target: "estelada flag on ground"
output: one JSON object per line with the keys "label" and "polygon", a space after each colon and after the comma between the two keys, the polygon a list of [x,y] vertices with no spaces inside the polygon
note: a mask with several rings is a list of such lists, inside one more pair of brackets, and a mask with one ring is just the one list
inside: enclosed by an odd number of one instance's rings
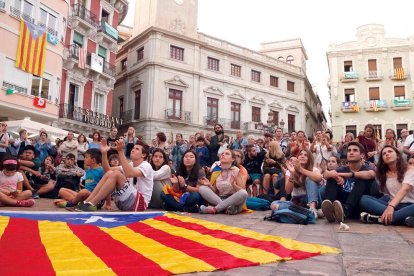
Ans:
{"label": "estelada flag on ground", "polygon": [[35,96],[33,99],[33,105],[40,108],[45,108],[46,106],[46,100],[43,98]]}
{"label": "estelada flag on ground", "polygon": [[22,70],[35,75],[42,77],[44,69],[45,56],[47,36],[45,27],[39,26],[21,19],[20,26],[20,32],[17,52],[16,61],[16,66]]}
{"label": "estelada flag on ground", "polygon": [[305,243],[279,237],[267,235],[245,229],[227,226],[221,224],[173,214],[155,213],[53,213],[31,212],[0,212],[0,275],[17,275],[34,274],[43,275],[67,273],[76,274],[167,275],[243,267],[295,259],[303,259],[325,253],[338,253],[337,249],[322,245]]}

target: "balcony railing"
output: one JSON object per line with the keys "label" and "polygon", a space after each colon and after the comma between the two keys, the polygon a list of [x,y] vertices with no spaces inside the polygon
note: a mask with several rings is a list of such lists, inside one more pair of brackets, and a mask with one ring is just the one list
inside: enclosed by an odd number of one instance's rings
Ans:
{"label": "balcony railing", "polygon": [[122,119],[124,123],[131,122],[132,120],[136,120],[140,119],[140,117],[139,110],[133,109],[126,111],[121,114],[121,119]]}
{"label": "balcony railing", "polygon": [[97,15],[92,12],[84,7],[83,5],[79,4],[75,4],[72,8],[72,16],[76,16],[87,22],[89,24],[95,27],[99,26],[98,25],[98,19]]}
{"label": "balcony railing", "polygon": [[5,1],[0,0],[0,10],[5,10]]}
{"label": "balcony railing", "polygon": [[59,118],[67,119],[76,121],[87,124],[95,125],[101,127],[107,128],[116,127],[123,124],[122,118],[117,118],[106,115],[98,112],[68,104],[59,104]]}
{"label": "balcony railing", "polygon": [[352,101],[354,102],[348,101],[344,101],[343,103],[342,101],[341,110],[344,112],[359,112],[359,107],[358,102]]}
{"label": "balcony railing", "polygon": [[365,101],[365,110],[368,111],[382,111],[386,110],[388,106],[387,105],[387,101],[385,100],[379,99],[381,100],[373,100]]}
{"label": "balcony railing", "polygon": [[16,17],[20,20],[21,16],[24,20],[31,22],[32,23],[34,23],[34,19],[29,15],[25,14],[24,12],[19,9],[16,8],[12,6],[11,5],[10,10],[11,14]]}
{"label": "balcony railing", "polygon": [[80,47],[76,44],[71,44],[73,45],[69,45],[68,50],[69,53],[68,58],[72,58],[78,60],[79,60],[79,49]]}
{"label": "balcony railing", "polygon": [[390,78],[394,80],[403,80],[407,78],[409,76],[408,71],[407,69],[403,68],[394,68],[390,73]]}
{"label": "balcony railing", "polygon": [[52,35],[57,36],[58,33],[54,28],[47,26],[43,23],[39,22],[38,25],[43,27],[46,28],[47,32],[51,34]]}
{"label": "balcony railing", "polygon": [[349,71],[351,72],[344,72],[344,73],[340,78],[342,82],[348,82],[357,81],[358,79],[358,73],[353,71]]}
{"label": "balcony railing", "polygon": [[165,115],[166,119],[173,120],[175,120],[187,122],[191,122],[191,112],[179,110],[177,109],[166,109],[165,111]]}
{"label": "balcony railing", "polygon": [[365,80],[369,81],[380,80],[383,78],[382,73],[379,71],[368,71],[366,77],[365,75]]}
{"label": "balcony railing", "polygon": [[395,110],[407,110],[412,108],[412,100],[410,99],[393,99],[392,102],[392,109]]}
{"label": "balcony railing", "polygon": [[101,32],[102,32],[108,36],[112,39],[116,41],[117,41],[118,37],[118,31],[105,21],[101,21],[99,24],[98,31]]}
{"label": "balcony railing", "polygon": [[108,62],[104,60],[103,67],[103,71],[104,73],[109,75],[113,77],[115,77],[116,67]]}

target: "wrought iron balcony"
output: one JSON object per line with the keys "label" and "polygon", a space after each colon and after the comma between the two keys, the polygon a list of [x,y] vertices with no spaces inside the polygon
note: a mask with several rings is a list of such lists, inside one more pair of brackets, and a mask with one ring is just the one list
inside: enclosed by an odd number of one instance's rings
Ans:
{"label": "wrought iron balcony", "polygon": [[44,23],[40,22],[38,22],[38,25],[43,27],[46,28],[47,32],[51,34],[52,35],[57,36],[58,33],[56,29],[55,31],[55,29],[45,25]]}
{"label": "wrought iron balcony", "polygon": [[78,3],[72,6],[72,15],[73,17],[77,17],[88,23],[91,27],[96,28],[98,25],[98,16],[89,10],[85,8],[86,7]]}
{"label": "wrought iron balcony", "polygon": [[5,10],[5,1],[1,0],[0,1],[0,10]]}
{"label": "wrought iron balcony", "polygon": [[86,124],[89,124],[97,126],[106,128],[117,127],[123,124],[122,118],[117,118],[106,115],[98,112],[73,105],[67,104],[59,104],[59,118],[72,120]]}
{"label": "wrought iron balcony", "polygon": [[125,124],[126,123],[131,122],[131,121],[140,119],[140,117],[139,110],[133,109],[129,109],[131,110],[125,111],[121,114],[121,118]]}
{"label": "wrought iron balcony", "polygon": [[21,9],[16,9],[15,7],[11,6],[10,9],[10,11],[12,15],[20,20],[20,18],[22,18],[27,21],[33,23],[34,23],[34,19],[30,16],[32,15],[25,14],[24,11],[19,10]]}
{"label": "wrought iron balcony", "polygon": [[111,75],[109,76],[115,77],[116,69],[116,67],[108,62],[104,60],[103,67],[103,72],[106,74]]}
{"label": "wrought iron balcony", "polygon": [[358,102],[352,101],[343,101],[341,107],[342,112],[359,112],[359,108]]}
{"label": "wrought iron balcony", "polygon": [[410,99],[393,99],[392,102],[392,110],[408,110],[412,108],[412,100]]}
{"label": "wrought iron balcony", "polygon": [[341,83],[342,82],[353,82],[357,81],[359,77],[357,72],[351,71],[349,72],[344,72],[344,74],[340,76]]}
{"label": "wrought iron balcony", "polygon": [[186,122],[187,123],[191,122],[191,112],[187,111],[184,111],[176,109],[166,109],[165,112],[165,118],[169,120],[173,120]]}
{"label": "wrought iron balcony", "polygon": [[366,77],[365,75],[365,80],[368,81],[373,81],[382,80],[383,77],[381,72],[379,71],[368,71]]}
{"label": "wrought iron balcony", "polygon": [[110,38],[110,42],[109,40],[108,42],[112,43],[117,41],[118,37],[118,30],[117,30],[110,25],[110,24],[105,21],[100,21],[102,22],[99,22],[98,32],[102,32],[103,33],[108,37]]}
{"label": "wrought iron balcony", "polygon": [[68,54],[67,58],[72,58],[78,60],[79,60],[79,48],[80,48],[77,44],[73,44],[68,46]]}
{"label": "wrought iron balcony", "polygon": [[365,111],[370,112],[384,111],[388,108],[386,100],[381,99],[379,100],[373,100],[365,101]]}

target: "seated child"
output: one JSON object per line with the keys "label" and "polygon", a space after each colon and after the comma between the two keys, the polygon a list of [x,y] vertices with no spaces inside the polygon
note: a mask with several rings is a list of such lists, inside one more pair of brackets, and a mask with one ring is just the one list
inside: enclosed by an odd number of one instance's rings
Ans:
{"label": "seated child", "polygon": [[19,167],[18,160],[15,158],[10,156],[4,158],[0,165],[0,206],[30,207],[34,205],[35,201],[31,199],[32,193],[30,190],[22,191],[23,185],[23,177],[22,173],[18,172]]}
{"label": "seated child", "polygon": [[[62,198],[54,201],[55,205],[62,208],[69,207],[74,207],[80,202],[84,201],[90,194],[102,178],[104,173],[102,166],[100,166],[101,160],[101,153],[99,149],[93,148],[87,150],[85,154],[84,165],[87,169],[86,168],[85,183],[85,188],[80,190],[79,192],[66,188],[61,188],[59,192],[59,197]],[[110,210],[111,203],[109,197],[109,202],[107,202],[106,208]],[[104,203],[104,200],[98,204],[98,208],[102,207]]]}

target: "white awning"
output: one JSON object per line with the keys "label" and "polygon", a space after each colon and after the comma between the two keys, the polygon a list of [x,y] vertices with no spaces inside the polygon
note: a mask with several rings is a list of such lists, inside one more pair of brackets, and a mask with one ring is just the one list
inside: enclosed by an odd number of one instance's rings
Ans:
{"label": "white awning", "polygon": [[36,122],[29,119],[30,118],[26,118],[22,120],[11,121],[7,121],[5,122],[8,126],[8,132],[12,133],[18,136],[18,134],[21,129],[25,129],[28,133],[28,137],[34,137],[38,136],[40,130],[43,129],[47,132],[49,139],[54,140],[57,138],[63,139],[67,135],[68,131],[48,125]]}

